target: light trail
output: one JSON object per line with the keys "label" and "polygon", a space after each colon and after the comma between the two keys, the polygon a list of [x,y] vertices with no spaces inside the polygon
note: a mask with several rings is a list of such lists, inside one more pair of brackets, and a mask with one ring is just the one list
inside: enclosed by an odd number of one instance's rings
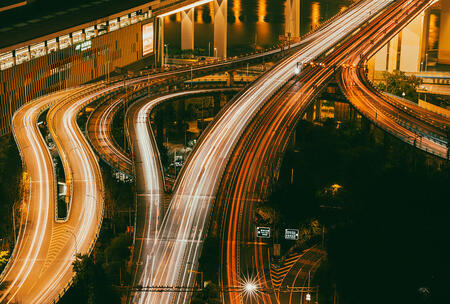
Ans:
{"label": "light trail", "polygon": [[[309,44],[262,76],[251,86],[236,98],[230,105],[223,109],[212,125],[202,136],[181,173],[169,210],[164,220],[154,248],[155,261],[157,262],[152,286],[192,286],[194,278],[191,271],[196,269],[206,226],[219,182],[231,151],[244,130],[259,109],[263,106],[270,96],[280,88],[289,79],[293,76],[296,63],[302,61],[306,62],[310,58],[315,58],[334,45],[364,22],[369,19],[368,11],[375,13],[384,8],[391,1],[365,1],[356,5],[328,24],[310,36],[314,43]],[[185,303],[191,294],[185,293],[149,293],[149,303]]]}
{"label": "light trail", "polygon": [[[134,169],[136,179],[136,202],[137,202],[135,243],[134,246],[136,253],[133,257],[133,264],[136,268],[134,271],[133,286],[151,286],[152,278],[155,262],[155,258],[152,251],[156,236],[158,234],[164,211],[163,206],[164,185],[163,172],[159,154],[153,132],[149,121],[150,113],[155,106],[159,104],[170,100],[214,93],[234,91],[234,88],[219,89],[202,89],[172,93],[162,96],[149,98],[145,97],[133,103],[127,112],[127,130],[128,136],[132,145]],[[131,303],[145,303],[148,299],[148,294],[138,292],[130,299]]]}
{"label": "light trail", "polygon": [[[329,80],[333,74],[334,66],[342,64],[347,56],[352,55],[359,56],[358,46],[371,41],[366,37],[372,37],[383,28],[389,30],[395,22],[392,16],[399,16],[398,24],[407,24],[408,18],[415,16],[405,8],[415,11],[423,10],[426,3],[419,1],[408,2],[406,8],[403,1],[394,6],[389,14],[379,21],[370,25],[341,46],[329,56],[323,59],[324,64],[306,68],[299,79],[293,79],[284,91],[275,96],[272,101],[263,107],[247,129],[231,158],[232,168],[227,168],[227,175],[224,179],[218,199],[222,203],[229,203],[226,228],[222,237],[224,242],[225,260],[223,260],[222,283],[231,286],[235,285],[240,273],[240,265],[252,265],[248,262],[252,256],[256,259],[257,273],[264,273],[264,265],[269,265],[269,259],[263,254],[261,245],[256,245],[252,254],[247,249],[241,256],[239,245],[254,241],[254,227],[248,214],[252,214],[252,209],[255,202],[264,201],[270,182],[265,182],[265,177],[277,176],[277,162],[285,149],[290,134],[300,116],[320,90],[321,86]],[[225,296],[224,302],[241,303],[240,295],[230,293]],[[273,302],[277,303],[277,299],[266,296],[262,302]],[[271,280],[263,275],[266,282]],[[251,233],[246,236],[246,231]]]}
{"label": "light trail", "polygon": [[51,235],[52,227],[57,225],[55,216],[56,192],[54,169],[50,153],[37,125],[37,121],[40,114],[54,103],[80,90],[72,89],[44,96],[28,103],[15,112],[12,122],[13,132],[20,151],[24,168],[30,179],[30,189],[25,208],[22,208],[20,232],[10,261],[2,275],[0,282],[6,288],[0,292],[0,303],[29,303],[29,289],[36,284],[36,279],[46,267],[46,258],[51,247],[46,236]]}

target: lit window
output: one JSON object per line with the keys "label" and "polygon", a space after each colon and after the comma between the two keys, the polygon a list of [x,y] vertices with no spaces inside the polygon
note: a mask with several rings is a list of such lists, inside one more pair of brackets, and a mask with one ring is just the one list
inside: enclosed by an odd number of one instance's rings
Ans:
{"label": "lit window", "polygon": [[79,30],[79,31],[72,33],[72,37],[73,43],[74,44],[81,42],[85,41],[84,40],[84,35],[82,31],[83,30]]}
{"label": "lit window", "polygon": [[128,16],[129,15],[125,15],[125,16],[120,17],[120,28],[126,27],[126,26],[130,25],[130,20]]}
{"label": "lit window", "polygon": [[12,52],[8,52],[0,55],[0,70],[4,70],[14,66],[14,58]]}
{"label": "lit window", "polygon": [[86,40],[89,40],[95,37],[96,37],[96,31],[94,26],[90,27],[86,29],[85,30],[85,34]]}
{"label": "lit window", "polygon": [[46,55],[45,42],[40,42],[42,43],[35,44],[31,46],[30,47],[31,58],[37,58]]}
{"label": "lit window", "polygon": [[58,44],[56,40],[56,38],[54,39],[48,40],[47,43],[47,51],[49,55],[52,52],[56,52],[58,49]]}
{"label": "lit window", "polygon": [[19,49],[16,50],[16,64],[20,64],[22,63],[30,60],[30,53],[27,46],[23,48]]}
{"label": "lit window", "polygon": [[113,19],[109,21],[109,30],[110,32],[119,29],[119,24],[117,19]]}
{"label": "lit window", "polygon": [[71,39],[69,35],[66,35],[59,37],[59,48],[62,49],[69,47],[72,44]]}

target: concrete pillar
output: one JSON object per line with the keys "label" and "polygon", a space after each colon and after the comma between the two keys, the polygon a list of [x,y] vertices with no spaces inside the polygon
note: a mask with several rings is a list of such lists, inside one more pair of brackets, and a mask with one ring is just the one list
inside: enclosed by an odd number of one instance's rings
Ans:
{"label": "concrete pillar", "polygon": [[289,32],[291,37],[299,37],[300,35],[300,0],[286,0],[285,11],[285,35],[289,37]]}
{"label": "concrete pillar", "polygon": [[164,36],[164,18],[156,18],[156,22],[157,42],[157,50],[158,66],[163,66],[164,64],[165,57]]}
{"label": "concrete pillar", "polygon": [[221,92],[220,94],[216,94],[212,97],[214,97],[214,115],[215,115],[220,111],[221,107],[221,100],[223,99],[223,95]]}
{"label": "concrete pillar", "polygon": [[321,118],[321,110],[322,100],[317,100],[314,105],[314,120],[320,120]]}
{"label": "concrete pillar", "polygon": [[192,8],[181,12],[181,49],[184,50],[193,50],[194,48],[194,8]]}
{"label": "concrete pillar", "polygon": [[384,46],[375,54],[375,71],[387,71],[391,72],[397,69],[397,64],[398,42],[398,35],[396,35]]}
{"label": "concrete pillar", "polygon": [[236,72],[237,71],[228,71],[230,72],[226,72],[227,76],[228,76],[227,79],[227,86],[229,87],[234,86],[234,79]]}
{"label": "concrete pillar", "polygon": [[392,38],[388,44],[388,71],[390,72],[394,72],[392,71],[397,70],[397,62],[398,56],[397,58],[398,52],[398,35],[396,35],[396,36]]}
{"label": "concrete pillar", "polygon": [[441,8],[440,27],[440,31],[438,51],[438,62],[442,64],[450,64],[450,38],[449,40],[450,34],[450,0],[440,0]]}
{"label": "concrete pillar", "polygon": [[213,56],[217,56],[219,58],[227,58],[227,0],[214,0],[214,45]]}
{"label": "concrete pillar", "polygon": [[420,72],[420,66],[423,56],[426,35],[424,35],[425,30],[425,26],[424,22],[425,18],[425,13],[422,13],[418,16],[402,30],[402,34],[400,50],[400,71],[407,72]]}
{"label": "concrete pillar", "polygon": [[388,67],[388,46],[386,43],[375,55],[375,62],[374,67],[375,71],[387,71]]}

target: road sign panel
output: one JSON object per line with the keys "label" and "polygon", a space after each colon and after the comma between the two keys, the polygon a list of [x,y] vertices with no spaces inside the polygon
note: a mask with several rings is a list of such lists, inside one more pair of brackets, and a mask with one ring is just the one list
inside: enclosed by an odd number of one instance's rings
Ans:
{"label": "road sign panel", "polygon": [[257,227],[257,237],[264,238],[270,238],[270,228],[268,227]]}
{"label": "road sign panel", "polygon": [[297,229],[285,229],[285,239],[288,240],[298,240],[299,234],[299,230]]}

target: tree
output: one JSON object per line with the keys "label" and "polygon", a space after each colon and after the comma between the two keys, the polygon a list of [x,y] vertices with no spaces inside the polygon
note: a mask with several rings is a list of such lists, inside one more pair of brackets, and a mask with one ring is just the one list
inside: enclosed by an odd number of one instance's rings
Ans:
{"label": "tree", "polygon": [[9,258],[9,251],[0,251],[0,273],[1,273],[8,262]]}
{"label": "tree", "polygon": [[119,297],[112,287],[101,266],[97,264],[95,264],[93,258],[87,255],[78,255],[76,260],[73,263],[73,269],[76,274],[73,287],[69,291],[62,299],[60,302],[64,304],[74,303],[81,304],[79,303],[94,304],[116,304],[120,303]]}
{"label": "tree", "polygon": [[405,93],[404,97],[412,101],[417,102],[418,100],[418,94],[416,90],[418,86],[422,83],[421,79],[420,79],[413,75],[409,76],[402,72],[397,70],[392,73],[386,72],[384,73],[384,77],[385,81],[378,84],[378,88],[383,91],[399,96],[403,97],[403,93]]}
{"label": "tree", "polygon": [[127,261],[130,255],[130,251],[129,247],[131,244],[131,240],[132,242],[130,235],[126,233],[122,233],[112,239],[111,243],[106,249],[106,254],[108,258],[109,261],[116,262],[123,262]]}

